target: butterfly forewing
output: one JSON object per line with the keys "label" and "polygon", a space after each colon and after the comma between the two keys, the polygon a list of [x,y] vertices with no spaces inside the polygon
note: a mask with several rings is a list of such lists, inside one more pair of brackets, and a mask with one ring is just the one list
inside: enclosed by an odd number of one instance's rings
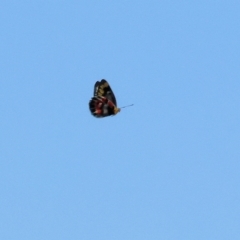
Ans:
{"label": "butterfly forewing", "polygon": [[117,106],[117,104],[115,96],[108,82],[104,79],[102,79],[100,83],[98,80],[95,84],[94,89],[94,96],[102,96],[107,98],[114,103],[115,106]]}

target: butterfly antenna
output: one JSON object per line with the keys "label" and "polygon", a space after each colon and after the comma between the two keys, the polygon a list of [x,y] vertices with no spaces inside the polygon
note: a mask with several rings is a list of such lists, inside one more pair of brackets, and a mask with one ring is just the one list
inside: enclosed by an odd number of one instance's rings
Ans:
{"label": "butterfly antenna", "polygon": [[120,108],[120,109],[132,106],[135,104],[130,104],[132,105],[128,105]]}

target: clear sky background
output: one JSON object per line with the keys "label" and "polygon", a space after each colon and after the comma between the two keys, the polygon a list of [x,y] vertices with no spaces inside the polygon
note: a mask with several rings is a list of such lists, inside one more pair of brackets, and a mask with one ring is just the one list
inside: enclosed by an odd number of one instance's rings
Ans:
{"label": "clear sky background", "polygon": [[[138,1],[91,1],[8,1],[0,2],[0,194],[0,240],[155,240],[240,240],[240,2],[231,0],[221,1],[206,0]],[[88,103],[93,94],[93,87],[96,81],[103,78],[108,80],[117,98],[118,106],[134,103],[134,107],[124,109],[116,116],[96,120],[90,113]]]}

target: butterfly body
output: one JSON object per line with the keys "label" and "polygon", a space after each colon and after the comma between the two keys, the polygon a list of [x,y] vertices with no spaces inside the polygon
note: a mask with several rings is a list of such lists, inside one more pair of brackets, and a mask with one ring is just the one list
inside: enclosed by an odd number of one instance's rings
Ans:
{"label": "butterfly body", "polygon": [[98,118],[105,117],[113,115],[116,115],[119,111],[120,113],[120,108],[117,108],[117,104],[115,96],[110,86],[106,80],[102,79],[101,81],[97,81],[95,84],[94,89],[94,95],[90,101],[89,104],[89,108],[92,115]]}

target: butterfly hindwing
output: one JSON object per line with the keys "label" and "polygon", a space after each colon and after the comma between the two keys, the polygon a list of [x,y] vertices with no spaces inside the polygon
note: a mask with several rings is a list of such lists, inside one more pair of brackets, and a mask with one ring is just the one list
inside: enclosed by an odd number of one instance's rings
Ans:
{"label": "butterfly hindwing", "polygon": [[116,114],[114,112],[115,107],[114,104],[105,97],[100,97],[102,96],[96,97],[95,96],[90,100],[89,104],[89,108],[91,112],[93,115],[94,116],[99,118],[104,117],[105,117]]}

